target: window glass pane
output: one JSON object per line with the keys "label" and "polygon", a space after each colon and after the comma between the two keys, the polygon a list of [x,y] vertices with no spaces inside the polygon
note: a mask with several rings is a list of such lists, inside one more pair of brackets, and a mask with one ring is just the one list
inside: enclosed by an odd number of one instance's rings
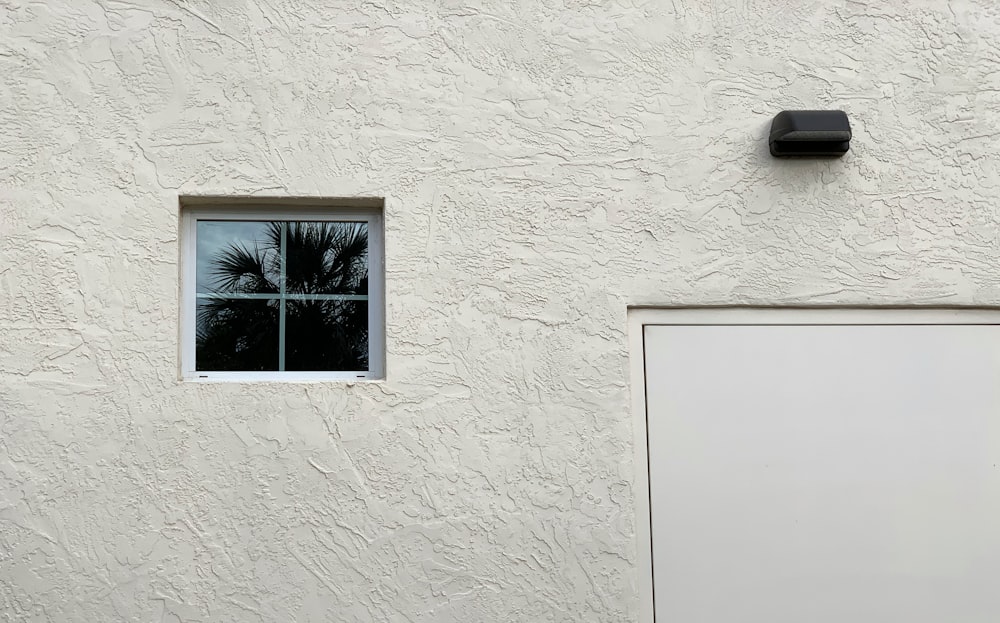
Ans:
{"label": "window glass pane", "polygon": [[198,220],[197,225],[196,292],[201,293],[278,293],[280,286],[280,259],[281,223],[264,221]]}
{"label": "window glass pane", "polygon": [[289,222],[287,233],[287,259],[286,286],[288,294],[368,294],[368,225],[363,222]]}
{"label": "window glass pane", "polygon": [[278,371],[279,333],[279,300],[241,299],[200,299],[197,305],[195,362],[197,371]]}
{"label": "window glass pane", "polygon": [[368,300],[369,226],[365,220],[256,220],[250,215],[246,220],[196,219],[195,298],[196,313],[195,370],[201,372],[338,372],[365,372],[369,370],[369,305]]}
{"label": "window glass pane", "polygon": [[305,301],[287,300],[286,305],[286,337],[285,364],[287,370],[304,371],[368,371],[368,301]]}

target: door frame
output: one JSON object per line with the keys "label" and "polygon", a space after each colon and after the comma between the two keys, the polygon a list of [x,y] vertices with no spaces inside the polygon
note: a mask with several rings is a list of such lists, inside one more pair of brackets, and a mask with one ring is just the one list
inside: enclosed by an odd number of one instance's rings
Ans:
{"label": "door frame", "polygon": [[669,308],[634,307],[628,309],[628,328],[635,479],[635,523],[640,623],[654,623],[654,600],[648,450],[644,333],[645,326],[662,325],[962,325],[1000,325],[1000,308],[909,308],[887,307],[852,308],[800,307],[737,307]]}

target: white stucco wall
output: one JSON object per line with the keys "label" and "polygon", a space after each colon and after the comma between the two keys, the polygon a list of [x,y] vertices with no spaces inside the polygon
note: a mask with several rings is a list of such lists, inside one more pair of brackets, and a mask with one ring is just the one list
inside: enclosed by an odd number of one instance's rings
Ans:
{"label": "white stucco wall", "polygon": [[[638,616],[626,311],[628,305],[773,304],[908,304],[999,305],[1000,7],[994,0],[852,1],[763,0],[624,2],[197,0],[0,1],[0,585],[0,621],[620,622]],[[387,380],[368,384],[197,384],[178,381],[178,196],[191,194],[386,197]],[[766,131],[776,111],[816,107],[848,110],[856,138],[842,161],[775,161],[767,154]]]}

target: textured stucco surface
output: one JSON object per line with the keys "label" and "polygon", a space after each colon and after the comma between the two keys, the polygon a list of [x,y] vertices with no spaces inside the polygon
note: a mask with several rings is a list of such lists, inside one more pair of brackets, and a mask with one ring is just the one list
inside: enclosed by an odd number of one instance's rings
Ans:
{"label": "textured stucco surface", "polygon": [[[1000,304],[1000,166],[1000,6],[993,0],[880,2],[847,0],[665,0],[654,2],[387,0],[324,2],[297,0],[0,0],[0,621],[384,621],[399,622],[630,621],[638,615],[626,310],[630,304]],[[197,384],[178,381],[178,195],[386,196],[387,381],[367,384]],[[856,138],[843,161],[773,161],[764,140],[770,117],[783,108],[839,107],[850,113]]]}

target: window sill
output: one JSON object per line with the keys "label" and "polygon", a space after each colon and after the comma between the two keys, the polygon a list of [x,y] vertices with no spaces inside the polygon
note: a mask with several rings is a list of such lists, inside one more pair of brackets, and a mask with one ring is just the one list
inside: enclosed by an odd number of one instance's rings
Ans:
{"label": "window sill", "polygon": [[206,383],[330,383],[347,384],[380,382],[385,381],[384,377],[354,373],[302,372],[304,373],[270,372],[255,373],[251,372],[217,372],[213,373],[186,373],[181,375],[181,382]]}

